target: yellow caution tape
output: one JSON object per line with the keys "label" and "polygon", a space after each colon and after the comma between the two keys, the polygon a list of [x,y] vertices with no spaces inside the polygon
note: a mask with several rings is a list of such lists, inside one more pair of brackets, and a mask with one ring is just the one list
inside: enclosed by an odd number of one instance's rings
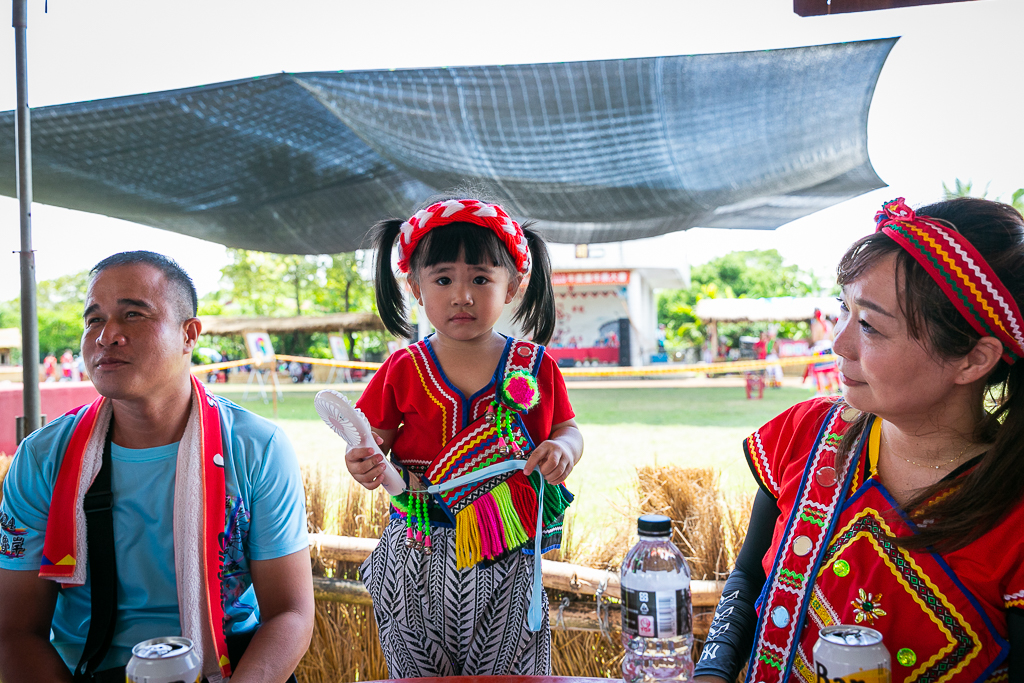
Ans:
{"label": "yellow caution tape", "polygon": [[[561,373],[566,377],[617,377],[660,376],[684,374],[719,374],[760,371],[773,366],[803,366],[808,364],[829,362],[837,359],[836,355],[819,355],[781,358],[777,360],[746,360],[711,363],[673,364],[666,363],[648,366],[634,367],[614,367],[602,366],[563,368]],[[381,367],[381,363],[313,358],[277,354],[274,358],[278,361],[292,361],[341,368],[375,370]],[[254,358],[195,366],[191,370],[194,375],[257,363]]]}

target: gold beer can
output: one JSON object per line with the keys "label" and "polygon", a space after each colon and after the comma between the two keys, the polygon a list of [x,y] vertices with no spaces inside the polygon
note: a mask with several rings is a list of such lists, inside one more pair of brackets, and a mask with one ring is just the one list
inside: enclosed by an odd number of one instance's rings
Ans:
{"label": "gold beer can", "polygon": [[202,662],[190,639],[178,636],[170,636],[146,640],[134,646],[132,650],[132,657],[126,668],[126,679],[128,683],[200,683],[202,679]]}
{"label": "gold beer can", "polygon": [[818,640],[813,648],[813,654],[817,683],[891,683],[891,660],[890,655],[882,640],[882,634],[871,628],[853,625],[828,626],[820,631]]}

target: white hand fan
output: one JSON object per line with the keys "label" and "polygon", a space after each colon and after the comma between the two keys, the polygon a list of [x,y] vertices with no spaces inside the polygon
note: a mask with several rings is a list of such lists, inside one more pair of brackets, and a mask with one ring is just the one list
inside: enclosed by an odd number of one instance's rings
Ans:
{"label": "white hand fan", "polygon": [[361,410],[352,405],[344,395],[334,390],[322,390],[315,396],[314,405],[318,414],[331,429],[346,441],[351,448],[372,448],[384,457],[385,468],[382,483],[386,491],[394,497],[406,490],[406,485],[398,471],[382,452],[376,442],[369,423]]}

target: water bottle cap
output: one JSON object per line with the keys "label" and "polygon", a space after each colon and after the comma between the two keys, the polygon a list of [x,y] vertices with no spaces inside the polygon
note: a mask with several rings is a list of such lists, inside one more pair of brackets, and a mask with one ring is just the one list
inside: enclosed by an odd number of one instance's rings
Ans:
{"label": "water bottle cap", "polygon": [[669,517],[662,515],[651,514],[639,517],[637,526],[638,533],[649,536],[661,536],[670,537],[672,533],[672,523]]}

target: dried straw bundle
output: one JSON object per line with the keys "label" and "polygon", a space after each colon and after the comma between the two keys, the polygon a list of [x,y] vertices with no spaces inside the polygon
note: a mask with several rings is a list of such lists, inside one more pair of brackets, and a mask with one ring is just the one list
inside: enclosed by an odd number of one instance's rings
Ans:
{"label": "dried straw bundle", "polygon": [[559,629],[552,629],[552,673],[556,676],[570,676],[604,678],[621,678],[621,661],[624,653],[621,643],[621,637],[618,629],[610,634],[610,639],[599,633],[580,631],[563,631]]}
{"label": "dried straw bundle", "polygon": [[[550,558],[605,569],[616,569],[631,541],[636,515],[651,512],[665,514],[676,520],[676,542],[690,561],[695,578],[720,578],[726,574],[744,537],[750,499],[727,500],[718,490],[718,473],[711,469],[686,469],[662,466],[638,468],[639,496],[624,506],[622,529],[615,529],[605,544],[580,544],[577,533],[570,533],[573,517],[567,514],[563,548]],[[318,601],[314,633],[310,648],[297,669],[297,677],[304,683],[368,680],[388,677],[371,607]],[[327,475],[321,469],[305,473],[308,518],[310,531],[355,537],[378,537],[387,521],[388,496],[381,491],[368,492],[343,474]],[[590,677],[619,677],[623,652],[617,622],[609,634],[552,629],[552,665],[554,675]],[[358,579],[357,566],[314,557],[315,575]],[[701,642],[695,648],[698,655]]]}
{"label": "dried straw bundle", "polygon": [[296,678],[304,683],[337,683],[341,681],[360,681],[386,679],[389,675],[379,643],[376,624],[370,607],[326,602],[317,602],[316,607],[314,630],[311,646],[296,669]]}
{"label": "dried straw bundle", "polygon": [[748,506],[743,507],[744,500],[737,502],[726,501],[719,488],[719,471],[709,468],[681,468],[672,466],[644,467],[637,468],[640,494],[639,509],[642,514],[656,513],[667,515],[673,520],[674,530],[673,540],[689,561],[694,579],[721,580],[727,576],[745,535]]}

